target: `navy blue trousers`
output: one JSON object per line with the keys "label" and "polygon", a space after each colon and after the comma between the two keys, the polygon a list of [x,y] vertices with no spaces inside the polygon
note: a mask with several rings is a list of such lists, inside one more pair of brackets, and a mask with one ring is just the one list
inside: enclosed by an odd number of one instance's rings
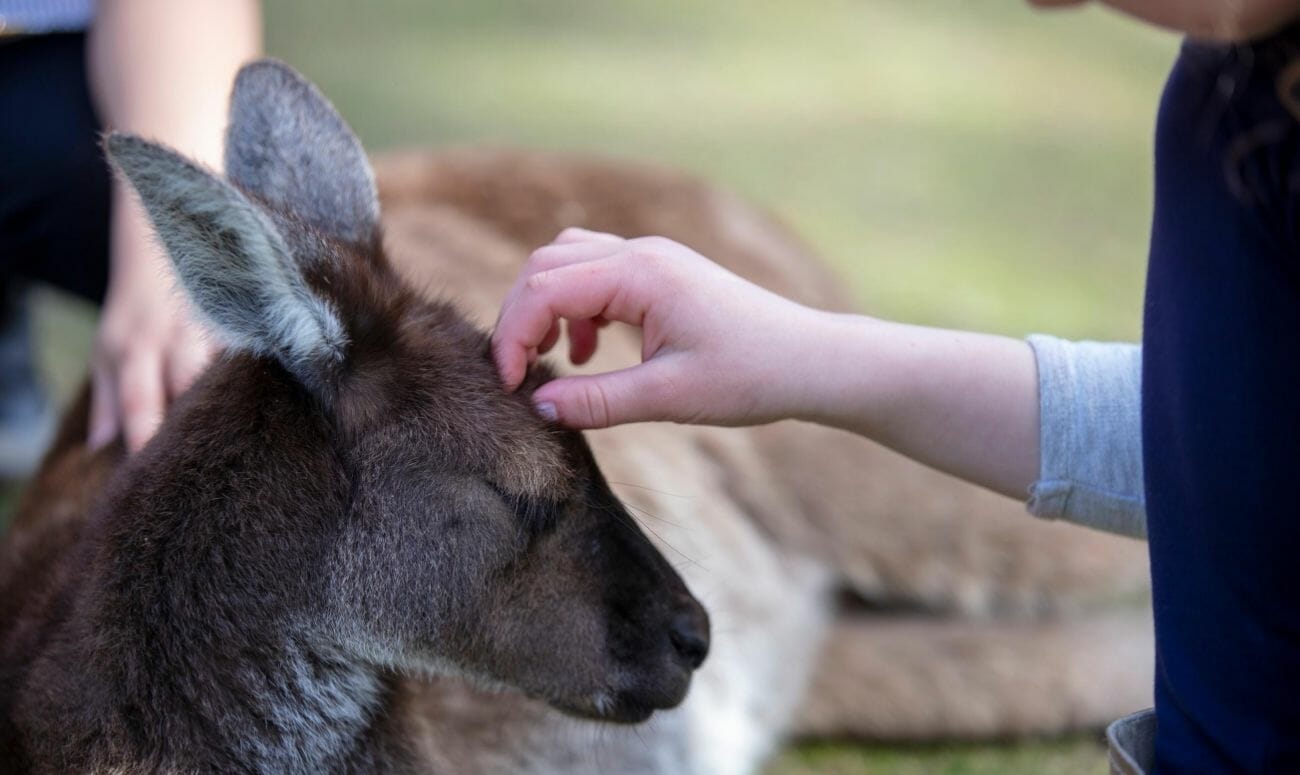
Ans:
{"label": "navy blue trousers", "polygon": [[108,276],[108,233],[110,178],[99,143],[99,124],[88,93],[83,34],[60,34],[0,40],[0,288],[17,277],[47,282],[95,302],[103,298]]}
{"label": "navy blue trousers", "polygon": [[1156,146],[1156,194],[1144,327],[1143,441],[1157,644],[1157,770],[1161,772],[1300,772],[1300,504],[1291,488],[1300,478],[1300,111],[1300,80],[1287,73],[1288,63],[1300,60],[1300,34],[1292,30],[1266,42],[1238,47],[1186,43],[1168,81],[1159,116]]}

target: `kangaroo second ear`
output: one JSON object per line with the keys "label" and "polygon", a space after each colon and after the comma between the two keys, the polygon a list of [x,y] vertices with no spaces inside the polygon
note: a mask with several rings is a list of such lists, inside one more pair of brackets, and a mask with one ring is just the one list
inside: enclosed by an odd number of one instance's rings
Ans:
{"label": "kangaroo second ear", "polygon": [[326,98],[314,86],[285,64],[266,58],[244,66],[238,74],[232,95],[225,161],[227,178],[277,208],[289,212],[327,233],[354,242],[368,241],[378,233],[379,207],[373,173],[359,141]]}
{"label": "kangaroo second ear", "polygon": [[110,160],[135,189],[173,263],[178,279],[195,306],[211,321],[233,347],[275,357],[309,388],[322,389],[345,354],[346,338],[343,326],[330,304],[311,290],[270,217],[234,187],[166,148],[131,135],[113,133],[104,142]]}

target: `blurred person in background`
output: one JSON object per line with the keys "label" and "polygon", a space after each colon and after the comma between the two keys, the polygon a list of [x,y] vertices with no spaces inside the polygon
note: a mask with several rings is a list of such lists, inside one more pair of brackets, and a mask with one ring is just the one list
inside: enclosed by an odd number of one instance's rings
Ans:
{"label": "blurred person in background", "polygon": [[255,0],[0,0],[0,255],[0,477],[19,478],[33,469],[51,434],[55,418],[36,371],[25,290],[27,281],[42,281],[102,305],[92,364],[93,398],[89,440],[96,448],[121,437],[131,451],[140,448],[155,431],[169,402],[186,389],[211,358],[216,345],[192,317],[183,296],[173,286],[171,270],[140,207],[123,183],[112,179],[98,140],[104,130],[124,130],[157,140],[220,170],[229,94],[239,65],[261,52],[260,6]]}
{"label": "blurred person in background", "polygon": [[[739,426],[795,417],[855,431],[938,469],[1015,498],[1026,497],[1032,514],[1149,538],[1157,648],[1156,711],[1136,714],[1111,726],[1112,763],[1118,771],[1300,772],[1300,605],[1290,596],[1300,589],[1300,513],[1289,491],[1300,465],[1300,25],[1298,0],[1115,0],[1107,5],[1189,36],[1164,89],[1156,136],[1156,190],[1142,347],[1030,337],[1025,341],[811,310],[749,284],[684,246],[659,237],[634,238],[570,229],[533,254],[502,308],[494,336],[494,352],[507,390],[518,386],[530,362],[557,343],[564,323],[574,363],[588,361],[605,322],[620,321],[643,329],[643,363],[609,373],[556,378],[532,396],[540,413],[576,429],[652,420]],[[1071,0],[1038,0],[1040,6],[1079,5]]]}

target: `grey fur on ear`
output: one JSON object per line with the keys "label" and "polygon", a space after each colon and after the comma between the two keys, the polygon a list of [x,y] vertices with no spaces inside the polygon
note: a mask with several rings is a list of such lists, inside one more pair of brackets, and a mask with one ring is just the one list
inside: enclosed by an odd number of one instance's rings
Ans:
{"label": "grey fur on ear", "polygon": [[104,140],[110,161],[136,190],[174,265],[179,281],[197,308],[215,325],[232,347],[275,356],[308,387],[321,388],[344,356],[347,341],[343,325],[329,303],[311,290],[270,217],[237,189],[167,148],[128,134],[112,133]]}
{"label": "grey fur on ear", "polygon": [[245,65],[237,76],[232,97],[225,160],[227,178],[274,207],[289,212],[331,235],[355,242],[368,241],[378,233],[379,207],[373,172],[361,144],[327,99],[310,83],[285,64],[268,58]]}

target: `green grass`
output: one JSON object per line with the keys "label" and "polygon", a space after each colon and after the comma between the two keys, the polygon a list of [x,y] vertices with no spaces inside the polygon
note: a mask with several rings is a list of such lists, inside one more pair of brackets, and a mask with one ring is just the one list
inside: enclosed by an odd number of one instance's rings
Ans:
{"label": "green grass", "polygon": [[911,320],[1021,334],[1037,329],[1081,337],[1133,338],[1137,334],[1150,194],[1148,140],[1161,81],[1175,42],[1102,11],[1036,14],[1015,2],[977,5],[843,0],[804,4],[764,0],[588,2],[392,2],[360,11],[340,0],[280,0],[269,7],[268,49],[304,70],[332,96],[371,148],[482,142],[573,149],[652,160],[692,171],[741,191],[786,217],[844,272],[869,312]]}
{"label": "green grass", "polygon": [[[809,4],[774,0],[532,0],[406,0],[361,4],[347,0],[271,0],[267,4],[267,49],[302,70],[330,95],[370,148],[486,143],[566,149],[652,161],[691,171],[741,192],[787,219],[842,272],[867,312],[912,321],[1016,334],[1043,331],[1079,338],[1136,338],[1151,195],[1149,142],[1159,90],[1176,41],[1099,10],[1038,15],[1017,2],[955,4],[912,0],[827,0]],[[1092,737],[1020,744],[913,747],[818,745],[788,751],[770,770],[774,773],[1104,773],[1104,752]],[[92,318],[85,309],[47,303],[40,319],[47,361],[64,396],[83,373]]]}
{"label": "green grass", "polygon": [[822,744],[810,745],[785,752],[770,769],[771,775],[970,775],[1005,775],[1016,773],[1043,775],[1104,775],[1108,770],[1104,749],[1096,739],[1075,738],[1069,740],[1028,742],[1012,746],[998,746],[963,744],[903,747],[858,746]]}

